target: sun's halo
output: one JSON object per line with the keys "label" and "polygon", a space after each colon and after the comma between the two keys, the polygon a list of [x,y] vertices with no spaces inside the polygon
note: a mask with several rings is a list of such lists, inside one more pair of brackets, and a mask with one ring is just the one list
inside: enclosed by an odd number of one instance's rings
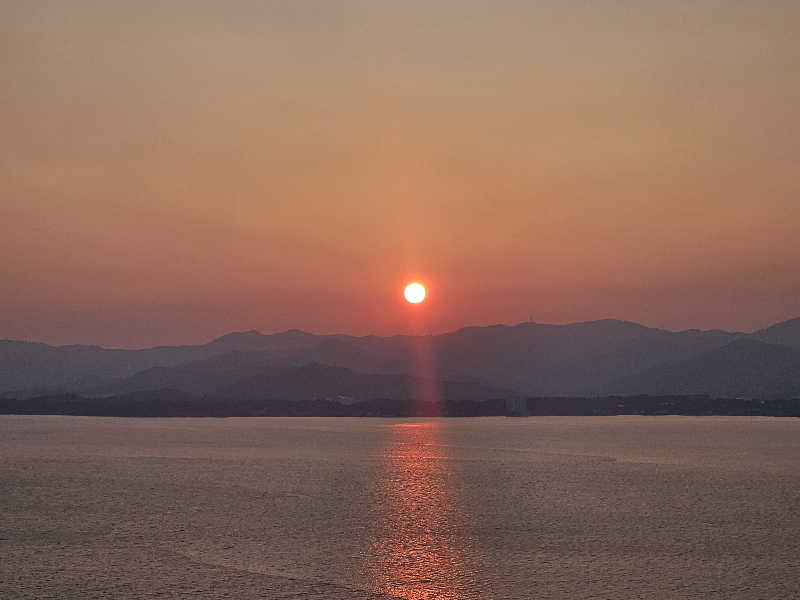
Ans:
{"label": "sun's halo", "polygon": [[425,287],[420,282],[412,282],[405,287],[404,296],[408,303],[419,304],[425,299],[426,293]]}

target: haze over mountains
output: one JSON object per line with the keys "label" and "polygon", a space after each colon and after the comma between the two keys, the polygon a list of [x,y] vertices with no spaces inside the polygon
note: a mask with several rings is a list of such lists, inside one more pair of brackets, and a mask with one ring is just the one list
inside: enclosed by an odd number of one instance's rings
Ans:
{"label": "haze over mountains", "polygon": [[317,335],[296,330],[267,335],[254,331],[227,334],[204,345],[165,347],[136,350],[107,349],[95,346],[57,346],[19,341],[0,341],[0,395],[19,398],[64,393],[98,397],[170,389],[196,395],[240,399],[268,398],[292,401],[323,398],[347,403],[379,398],[409,399],[424,384],[416,367],[421,346],[429,348],[431,370],[444,399],[476,400],[514,396],[580,396],[649,394],[660,395],[706,394],[713,396],[773,399],[800,397],[800,317],[751,333],[691,330],[674,332],[613,319],[564,325],[525,323],[514,326],[469,327],[437,336],[356,337],[345,335]]}

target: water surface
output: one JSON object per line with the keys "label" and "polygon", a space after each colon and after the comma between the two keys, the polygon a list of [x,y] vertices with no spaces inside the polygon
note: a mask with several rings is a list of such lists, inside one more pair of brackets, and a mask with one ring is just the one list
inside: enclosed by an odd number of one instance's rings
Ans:
{"label": "water surface", "polygon": [[788,598],[800,596],[800,467],[800,419],[704,417],[579,417],[413,420],[296,418],[203,419],[139,419],[2,416],[0,424],[0,598],[99,598],[438,599],[621,598]]}

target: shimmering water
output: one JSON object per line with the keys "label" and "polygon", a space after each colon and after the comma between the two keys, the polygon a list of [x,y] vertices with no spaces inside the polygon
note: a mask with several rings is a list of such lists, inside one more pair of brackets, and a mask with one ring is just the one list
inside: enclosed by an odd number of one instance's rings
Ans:
{"label": "shimmering water", "polygon": [[800,420],[756,418],[615,417],[446,420],[317,419],[115,419],[55,417],[0,417],[0,598],[175,598],[360,599],[699,598],[786,599],[800,596]]}

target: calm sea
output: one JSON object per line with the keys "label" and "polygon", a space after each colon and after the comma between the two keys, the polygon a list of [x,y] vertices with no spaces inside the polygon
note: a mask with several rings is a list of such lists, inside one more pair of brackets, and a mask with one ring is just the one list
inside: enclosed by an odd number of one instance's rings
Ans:
{"label": "calm sea", "polygon": [[295,418],[205,419],[139,419],[0,416],[0,598],[87,598],[446,599],[593,599],[664,598],[784,599],[800,597],[800,420],[759,418],[628,417],[414,420]]}

